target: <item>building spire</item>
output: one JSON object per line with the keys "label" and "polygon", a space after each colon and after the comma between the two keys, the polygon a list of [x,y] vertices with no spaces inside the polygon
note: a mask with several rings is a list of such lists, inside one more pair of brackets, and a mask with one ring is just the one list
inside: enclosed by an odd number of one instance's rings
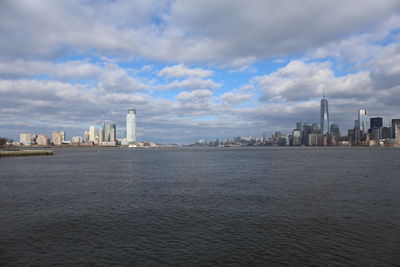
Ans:
{"label": "building spire", "polygon": [[325,88],[323,86],[323,98],[325,98]]}

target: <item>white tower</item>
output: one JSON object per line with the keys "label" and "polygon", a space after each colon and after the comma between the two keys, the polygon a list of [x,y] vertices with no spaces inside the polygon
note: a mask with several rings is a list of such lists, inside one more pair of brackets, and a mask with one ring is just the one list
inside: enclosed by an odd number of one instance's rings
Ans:
{"label": "white tower", "polygon": [[90,126],[89,135],[89,141],[90,141],[94,142],[95,140],[95,128],[94,126]]}
{"label": "white tower", "polygon": [[128,109],[127,117],[126,122],[127,123],[126,130],[126,139],[129,144],[137,142],[136,141],[136,110],[134,109]]}

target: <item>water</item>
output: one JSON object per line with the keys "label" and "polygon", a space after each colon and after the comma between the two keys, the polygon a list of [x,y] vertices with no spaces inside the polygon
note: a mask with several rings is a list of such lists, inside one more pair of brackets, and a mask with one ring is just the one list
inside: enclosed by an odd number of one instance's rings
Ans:
{"label": "water", "polygon": [[259,265],[390,266],[400,264],[400,149],[394,148],[197,148],[170,149],[67,149],[55,149],[55,156],[0,158],[0,265],[19,266],[33,265],[37,266],[60,265],[68,266],[151,265]]}

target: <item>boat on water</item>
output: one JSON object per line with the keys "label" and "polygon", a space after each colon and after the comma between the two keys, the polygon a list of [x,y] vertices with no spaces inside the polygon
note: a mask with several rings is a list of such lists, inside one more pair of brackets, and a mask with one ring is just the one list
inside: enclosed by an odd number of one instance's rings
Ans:
{"label": "boat on water", "polygon": [[128,148],[136,148],[137,147],[136,144],[132,144],[128,145]]}

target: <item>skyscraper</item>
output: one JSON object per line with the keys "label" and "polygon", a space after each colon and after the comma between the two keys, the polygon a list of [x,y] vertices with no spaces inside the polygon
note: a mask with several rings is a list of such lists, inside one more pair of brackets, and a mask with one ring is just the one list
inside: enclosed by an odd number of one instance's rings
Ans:
{"label": "skyscraper", "polygon": [[104,123],[103,126],[103,141],[106,142],[115,142],[116,140],[116,124],[108,123]]}
{"label": "skyscraper", "polygon": [[375,117],[370,119],[370,124],[372,139],[377,140],[378,140],[382,138],[381,130],[383,125],[383,119],[380,117]]}
{"label": "skyscraper", "polygon": [[320,124],[321,134],[329,134],[329,117],[328,104],[328,100],[326,99],[324,94],[323,93],[323,97],[321,100],[320,119]]}
{"label": "skyscraper", "polygon": [[95,140],[95,128],[94,126],[90,126],[89,135],[89,141],[94,142]]}
{"label": "skyscraper", "polygon": [[392,138],[395,139],[400,139],[400,119],[392,119],[391,122],[392,132],[391,130]]}
{"label": "skyscraper", "polygon": [[126,139],[129,144],[137,142],[136,141],[136,110],[134,109],[128,109],[127,117],[126,122],[127,123],[126,128]]}
{"label": "skyscraper", "polygon": [[359,109],[358,114],[358,125],[357,125],[362,133],[363,134],[367,133],[369,128],[369,119],[367,114],[367,110],[365,109]]}

